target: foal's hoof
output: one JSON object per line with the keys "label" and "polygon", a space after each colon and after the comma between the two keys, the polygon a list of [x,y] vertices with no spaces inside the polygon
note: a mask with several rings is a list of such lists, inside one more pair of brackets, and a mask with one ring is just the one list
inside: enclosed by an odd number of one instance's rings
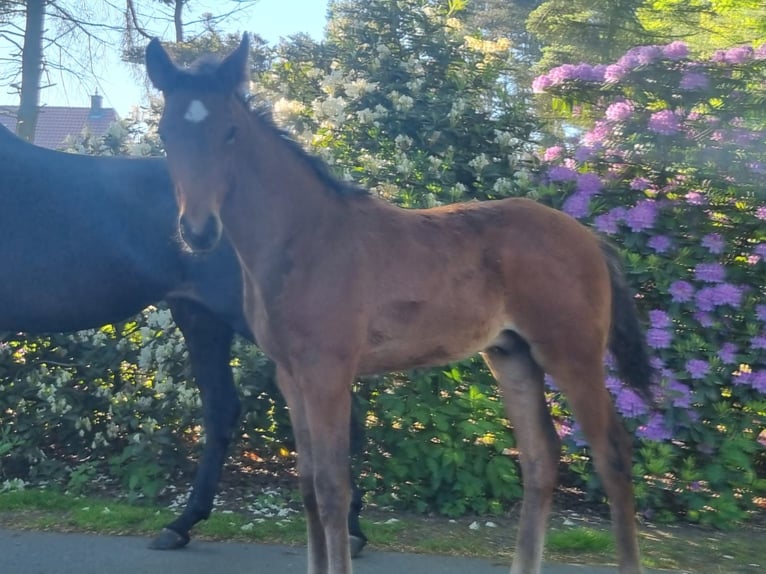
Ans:
{"label": "foal's hoof", "polygon": [[149,549],[162,550],[171,550],[183,548],[189,543],[190,539],[188,536],[184,536],[168,528],[164,528],[149,544]]}
{"label": "foal's hoof", "polygon": [[365,539],[352,535],[349,536],[349,541],[351,557],[355,558],[361,553],[367,542]]}

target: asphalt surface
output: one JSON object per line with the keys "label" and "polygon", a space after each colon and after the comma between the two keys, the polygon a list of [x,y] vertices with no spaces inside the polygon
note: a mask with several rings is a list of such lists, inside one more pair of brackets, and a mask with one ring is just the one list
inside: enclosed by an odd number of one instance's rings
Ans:
{"label": "asphalt surface", "polygon": [[[177,551],[156,551],[147,549],[147,538],[22,531],[0,529],[0,574],[259,574],[304,573],[306,569],[305,549],[285,546],[201,541],[193,540],[187,548]],[[510,564],[478,559],[384,552],[365,549],[364,553],[354,561],[354,574],[388,574],[393,573],[416,574],[508,574]],[[543,574],[616,574],[616,568],[562,565],[549,565],[544,566]]]}

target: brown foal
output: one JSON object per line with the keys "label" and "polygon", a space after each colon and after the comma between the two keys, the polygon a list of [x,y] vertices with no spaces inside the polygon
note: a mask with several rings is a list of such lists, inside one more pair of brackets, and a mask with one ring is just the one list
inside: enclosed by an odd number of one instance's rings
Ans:
{"label": "brown foal", "polygon": [[636,311],[614,251],[570,216],[523,198],[468,203],[421,210],[404,210],[333,178],[322,163],[305,152],[275,127],[265,112],[250,109],[241,90],[248,80],[246,36],[239,48],[221,62],[205,60],[189,70],[178,69],[156,39],[151,42],[146,53],[149,77],[166,99],[160,126],[179,206],[181,235],[194,251],[213,250],[224,231],[230,237],[243,267],[246,315],[261,347],[277,365],[279,386],[288,403],[299,454],[298,465],[308,527],[308,570],[310,574],[351,572],[346,516],[349,505],[349,387],[357,375],[448,363],[480,352],[499,383],[521,452],[524,494],[512,574],[540,573],[544,539],[559,463],[559,442],[544,397],[544,373],[549,373],[565,395],[591,446],[598,473],[609,496],[621,574],[640,574],[631,474],[631,441],[615,412],[605,384],[603,360],[608,347],[614,353],[624,379],[647,395],[651,372]]}

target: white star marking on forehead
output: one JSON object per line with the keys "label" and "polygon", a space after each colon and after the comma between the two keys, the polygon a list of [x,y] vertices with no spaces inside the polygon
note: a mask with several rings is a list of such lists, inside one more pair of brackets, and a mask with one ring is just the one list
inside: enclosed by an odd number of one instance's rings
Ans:
{"label": "white star marking on forehead", "polygon": [[187,110],[184,115],[184,119],[193,123],[200,123],[210,114],[204,104],[199,100],[196,99],[191,101]]}

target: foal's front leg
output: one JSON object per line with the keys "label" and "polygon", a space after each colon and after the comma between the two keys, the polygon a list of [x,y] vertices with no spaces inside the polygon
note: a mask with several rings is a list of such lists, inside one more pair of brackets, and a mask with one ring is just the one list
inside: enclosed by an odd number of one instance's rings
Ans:
{"label": "foal's front leg", "polygon": [[308,574],[326,574],[328,565],[325,536],[320,517],[314,483],[314,465],[311,439],[305,407],[305,398],[301,393],[296,380],[284,369],[277,366],[276,376],[278,385],[287,403],[298,455],[297,462],[300,488],[302,497],[307,525],[308,553]]}
{"label": "foal's front leg", "polygon": [[[310,461],[300,462],[301,482],[307,504],[307,515],[310,521],[309,533],[310,573],[351,574],[351,562],[347,517],[350,503],[350,479],[348,469],[349,460],[350,388],[354,373],[350,365],[337,365],[319,361],[309,369],[296,368],[284,391],[293,394],[292,401],[300,406],[294,417],[291,412],[292,424],[299,424],[302,432],[309,435]],[[299,445],[298,458],[302,459],[304,445]],[[324,569],[319,569],[322,556],[326,558]],[[322,550],[316,547],[323,543]]]}

